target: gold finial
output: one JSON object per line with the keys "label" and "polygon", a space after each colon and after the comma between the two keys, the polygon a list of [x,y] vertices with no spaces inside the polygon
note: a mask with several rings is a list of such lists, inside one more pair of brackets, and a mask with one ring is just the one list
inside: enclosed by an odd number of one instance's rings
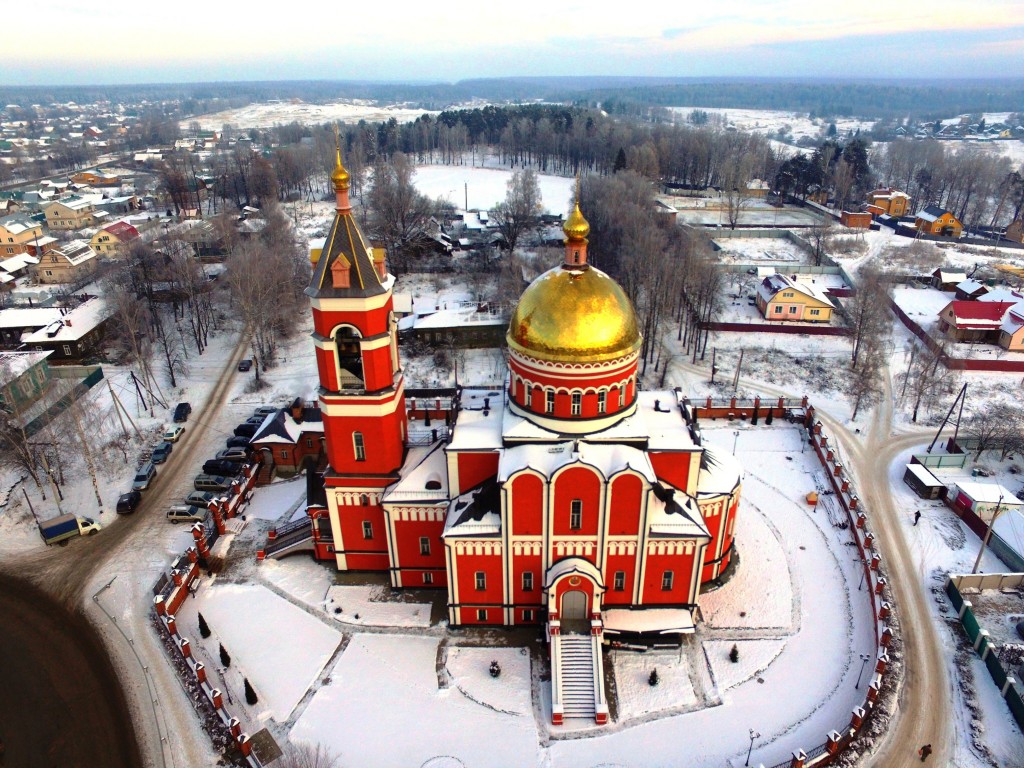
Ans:
{"label": "gold finial", "polygon": [[581,212],[577,195],[577,199],[573,210],[563,226],[563,231],[568,241],[573,242],[585,241],[589,234],[590,230],[590,225]]}
{"label": "gold finial", "polygon": [[340,137],[337,125],[335,125],[334,130],[336,142],[336,165],[331,175],[331,179],[336,192],[348,189],[350,177],[342,162],[340,148]]}

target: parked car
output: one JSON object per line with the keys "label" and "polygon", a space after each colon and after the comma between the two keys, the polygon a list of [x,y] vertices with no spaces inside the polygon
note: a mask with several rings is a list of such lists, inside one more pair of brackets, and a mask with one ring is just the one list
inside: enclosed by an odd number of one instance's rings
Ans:
{"label": "parked car", "polygon": [[226,448],[230,449],[233,448],[248,448],[250,444],[250,440],[247,436],[237,435],[231,437],[226,440]]}
{"label": "parked car", "polygon": [[155,466],[151,460],[140,466],[134,477],[132,487],[132,491],[142,491],[147,489],[157,474]]}
{"label": "parked car", "polygon": [[220,475],[213,475],[205,473],[198,474],[194,481],[194,488],[199,491],[226,491],[231,488],[233,478]]}
{"label": "parked car", "polygon": [[221,495],[210,491],[204,491],[193,490],[183,500],[185,506],[197,506],[205,508],[209,501]]}
{"label": "parked car", "polygon": [[253,366],[253,359],[244,359],[239,362],[237,367],[239,372],[247,372],[251,370]]}
{"label": "parked car", "polygon": [[179,440],[185,429],[184,427],[178,426],[171,426],[162,433],[161,439],[168,442],[175,443]]}
{"label": "parked car", "polygon": [[135,512],[141,501],[141,494],[138,490],[134,490],[121,495],[118,499],[116,506],[116,512],[119,514],[129,514]]}
{"label": "parked car", "polygon": [[244,466],[242,463],[223,459],[209,459],[203,465],[202,472],[209,474],[232,476],[236,476],[241,473]]}
{"label": "parked car", "polygon": [[282,409],[273,406],[265,405],[257,407],[253,412],[252,418],[257,418],[264,419],[268,416],[276,413]]}
{"label": "parked car", "polygon": [[244,422],[246,423],[239,424],[234,430],[234,435],[239,437],[252,438],[259,427],[259,423]]}
{"label": "parked car", "polygon": [[173,444],[169,442],[165,441],[158,444],[153,450],[151,456],[151,461],[156,464],[163,463],[169,458],[173,448]]}
{"label": "parked car", "polygon": [[174,505],[167,511],[166,516],[171,523],[175,524],[179,522],[201,522],[207,518],[208,511],[205,507],[182,505]]}
{"label": "parked car", "polygon": [[186,402],[180,402],[175,408],[173,415],[173,423],[181,423],[187,421],[188,418],[192,411],[190,403]]}
{"label": "parked car", "polygon": [[230,461],[237,462],[249,463],[252,455],[252,451],[246,447],[236,447],[232,448],[227,448],[218,452],[214,458]]}

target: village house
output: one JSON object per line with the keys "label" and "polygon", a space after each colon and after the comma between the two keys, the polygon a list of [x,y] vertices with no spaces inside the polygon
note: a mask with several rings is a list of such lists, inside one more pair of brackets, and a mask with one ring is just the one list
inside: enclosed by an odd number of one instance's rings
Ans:
{"label": "village house", "polygon": [[90,240],[90,247],[100,256],[123,258],[127,257],[131,244],[139,238],[139,232],[135,227],[125,222],[116,222],[97,231]]}
{"label": "village house", "polygon": [[317,403],[307,404],[300,397],[288,408],[279,410],[265,419],[251,439],[250,447],[264,454],[261,472],[269,483],[274,474],[293,475],[304,469],[316,469],[325,455],[323,418]]}
{"label": "village house", "polygon": [[891,188],[880,188],[868,193],[868,210],[874,215],[888,215],[898,218],[908,214],[911,197],[904,192]]}
{"label": "village house", "polygon": [[971,278],[967,278],[956,284],[954,290],[956,299],[967,301],[973,300],[977,300],[984,296],[989,292],[987,287],[983,284]]}
{"label": "village house", "polygon": [[959,238],[963,229],[962,223],[949,211],[934,205],[929,205],[917,213],[915,219],[915,227],[919,233],[954,238]]}
{"label": "village house", "polygon": [[870,212],[855,212],[843,210],[841,211],[839,220],[841,225],[853,229],[870,229],[872,221],[872,216]]}
{"label": "village house", "polygon": [[0,347],[8,349],[16,349],[28,336],[59,318],[62,314],[61,309],[57,307],[32,307],[26,308],[11,307],[0,310]]}
{"label": "village house", "polygon": [[955,291],[958,285],[967,280],[967,276],[965,272],[951,270],[939,268],[932,273],[931,285],[935,288],[941,291]]}
{"label": "village house", "polygon": [[14,414],[24,413],[45,391],[50,380],[50,372],[46,360],[52,353],[48,351],[0,351],[0,408]]}
{"label": "village house", "polygon": [[34,268],[34,279],[38,282],[43,284],[64,283],[68,284],[77,282],[95,271],[97,264],[95,258],[96,254],[84,240],[73,240],[68,243],[45,254]]}
{"label": "village house", "polygon": [[785,275],[776,274],[765,277],[757,287],[756,304],[765,319],[769,321],[796,321],[812,323],[829,323],[835,306],[824,290],[814,284],[801,280],[797,280]]}
{"label": "village house", "polygon": [[116,176],[108,176],[95,171],[83,171],[77,173],[70,177],[71,183],[81,186],[102,187],[119,187],[121,184],[121,179]]}
{"label": "village house", "polygon": [[953,300],[939,314],[938,328],[940,332],[956,342],[976,342],[997,344],[1010,351],[1024,350],[1024,297],[1016,300],[979,300],[975,301]]}
{"label": "village house", "polygon": [[51,230],[60,231],[71,231],[94,225],[96,221],[96,207],[94,198],[77,195],[70,195],[47,203],[44,207],[47,225]]}
{"label": "village house", "polygon": [[20,254],[27,253],[31,244],[43,236],[42,224],[26,216],[16,214],[0,219],[0,258],[7,258]]}
{"label": "village house", "polygon": [[102,298],[95,297],[78,306],[24,339],[25,349],[54,352],[49,359],[49,364],[73,364],[81,362],[94,355],[103,339],[106,324],[110,320],[112,313]]}

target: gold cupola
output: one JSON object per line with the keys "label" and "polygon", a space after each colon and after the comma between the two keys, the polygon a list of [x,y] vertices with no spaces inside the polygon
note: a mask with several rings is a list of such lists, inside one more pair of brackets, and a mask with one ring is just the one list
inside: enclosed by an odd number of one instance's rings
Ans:
{"label": "gold cupola", "polygon": [[524,291],[512,316],[506,338],[510,348],[526,356],[550,362],[591,363],[615,360],[640,350],[642,337],[634,308],[622,288],[607,274],[591,266],[576,270],[559,266],[541,275]]}
{"label": "gold cupola", "polygon": [[348,172],[344,167],[342,162],[339,144],[336,148],[336,163],[333,171],[331,175],[331,180],[336,193],[348,189],[350,182],[350,176]]}
{"label": "gold cupola", "polygon": [[578,201],[577,201],[572,212],[567,219],[563,226],[563,231],[568,242],[574,242],[585,241],[590,232],[590,225],[581,212]]}

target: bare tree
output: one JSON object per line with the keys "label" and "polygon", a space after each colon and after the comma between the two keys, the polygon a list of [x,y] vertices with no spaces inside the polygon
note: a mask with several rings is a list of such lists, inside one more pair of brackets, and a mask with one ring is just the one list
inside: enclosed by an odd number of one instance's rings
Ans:
{"label": "bare tree", "polygon": [[292,743],[284,750],[278,764],[278,768],[339,768],[339,758],[335,755],[323,744],[312,745],[303,743],[298,744]]}
{"label": "bare tree", "polygon": [[808,240],[811,246],[815,266],[820,266],[825,255],[831,238],[831,234],[833,230],[833,220],[829,215],[825,215],[808,230],[807,229]]}
{"label": "bare tree", "polygon": [[999,403],[992,405],[984,405],[972,413],[965,427],[966,431],[978,441],[975,450],[975,461],[979,459],[984,451],[997,448],[1006,455],[1010,452],[1004,447],[1008,441],[1013,446],[1019,445],[1019,437],[1024,421],[1024,415],[1018,407],[1005,403]]}
{"label": "bare tree", "polygon": [[861,353],[858,366],[852,367],[847,386],[847,392],[851,399],[853,407],[851,420],[855,420],[861,408],[873,406],[879,402],[884,392],[885,358],[886,353],[885,346],[877,335],[864,337],[861,346]]}
{"label": "bare tree", "polygon": [[536,172],[532,169],[528,168],[514,172],[508,182],[505,200],[498,204],[491,212],[492,217],[507,244],[510,251],[514,250],[522,235],[536,226],[542,209],[541,194]]}
{"label": "bare tree", "polygon": [[869,346],[873,351],[882,348],[882,340],[888,337],[891,331],[889,299],[889,287],[881,274],[873,270],[867,269],[861,272],[861,277],[854,296],[846,305],[846,318],[850,333],[852,349],[851,365],[856,369],[865,346]]}
{"label": "bare tree", "polygon": [[408,271],[414,241],[424,233],[437,208],[436,204],[416,189],[413,183],[414,165],[402,152],[395,152],[390,163],[380,160],[373,169],[373,180],[368,197],[369,209],[372,221],[372,229],[384,244],[392,264],[399,270]]}
{"label": "bare tree", "polygon": [[915,340],[910,347],[910,359],[903,377],[903,386],[901,397],[909,390],[912,407],[912,422],[916,423],[922,403],[929,411],[942,395],[950,393],[955,386],[957,379],[957,374],[944,365],[945,349],[941,345],[934,349],[931,345]]}

